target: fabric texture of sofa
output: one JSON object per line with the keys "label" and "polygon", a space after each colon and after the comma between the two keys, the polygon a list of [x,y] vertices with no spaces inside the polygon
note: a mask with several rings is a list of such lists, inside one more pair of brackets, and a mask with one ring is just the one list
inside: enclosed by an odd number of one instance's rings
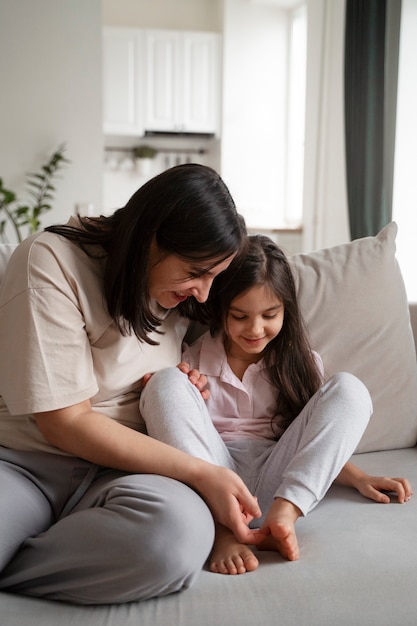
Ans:
{"label": "fabric texture of sofa", "polygon": [[[413,331],[417,337],[417,304],[409,305],[395,253],[396,223],[391,223],[378,235],[328,249],[291,257],[301,306],[314,348],[322,355],[327,375],[343,370],[356,374],[369,387],[374,403],[374,414],[353,458],[355,463],[373,475],[408,476],[416,493],[409,503],[399,505],[393,496],[391,505],[378,504],[347,488],[334,485],[312,514],[296,522],[301,554],[300,561],[288,562],[274,552],[259,553],[260,565],[255,572],[234,576],[225,576],[203,571],[193,588],[167,597],[131,604],[82,607],[0,592],[0,625],[5,626],[105,626],[251,626],[255,624],[293,626],[414,626],[417,621],[417,368]],[[0,280],[12,247],[0,246]]]}

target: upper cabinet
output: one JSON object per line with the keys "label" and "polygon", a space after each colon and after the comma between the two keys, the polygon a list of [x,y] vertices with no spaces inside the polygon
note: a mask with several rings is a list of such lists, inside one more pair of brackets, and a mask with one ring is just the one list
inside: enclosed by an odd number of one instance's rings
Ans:
{"label": "upper cabinet", "polygon": [[146,50],[145,57],[146,61],[144,82],[145,88],[145,129],[152,131],[218,133],[219,115],[219,36],[212,33],[163,31],[144,31]]}
{"label": "upper cabinet", "polygon": [[143,79],[141,70],[142,46],[142,33],[136,29],[118,28],[105,28],[103,39],[103,110],[104,134],[129,135],[142,134],[142,121],[141,117],[142,109],[140,101],[140,85]]}
{"label": "upper cabinet", "polygon": [[142,30],[119,28],[105,28],[104,33],[104,71],[103,75],[104,89],[104,134],[135,135],[141,136],[146,132],[219,134],[220,108],[220,36],[214,33],[184,31]]}

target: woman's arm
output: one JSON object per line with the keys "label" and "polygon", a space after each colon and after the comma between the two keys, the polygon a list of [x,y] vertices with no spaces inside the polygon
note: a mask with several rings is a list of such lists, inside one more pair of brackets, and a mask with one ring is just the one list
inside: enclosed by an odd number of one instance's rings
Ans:
{"label": "woman's arm", "polygon": [[260,511],[257,501],[250,493],[240,478],[231,470],[201,460],[127,427],[104,415],[93,410],[89,400],[61,409],[35,414],[34,418],[40,430],[49,443],[70,454],[84,459],[96,464],[132,473],[143,473],[163,475],[181,481],[197,491],[207,503],[215,519],[232,530],[239,540],[246,543],[257,543],[258,533],[248,528],[248,523],[255,517],[260,517]]}
{"label": "woman's arm", "polygon": [[356,488],[362,495],[381,503],[389,503],[391,498],[384,492],[393,492],[397,494],[398,502],[403,503],[410,500],[413,493],[410,483],[406,478],[400,478],[378,477],[369,475],[356,466],[352,463],[348,462],[337,477],[335,482],[339,484]]}

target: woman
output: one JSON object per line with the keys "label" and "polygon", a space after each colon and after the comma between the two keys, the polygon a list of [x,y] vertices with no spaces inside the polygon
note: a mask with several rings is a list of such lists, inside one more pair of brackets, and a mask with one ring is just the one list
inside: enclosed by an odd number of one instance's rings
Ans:
{"label": "woman", "polygon": [[[214,533],[213,516],[243,540],[257,540],[246,524],[259,513],[257,502],[234,472],[204,462],[148,437],[137,405],[144,374],[179,362],[188,316],[207,298],[213,279],[228,266],[240,249],[245,229],[223,180],[210,168],[191,164],[171,168],[148,182],[132,196],[127,205],[109,217],[71,219],[67,225],[51,227],[21,243],[10,261],[0,295],[0,393],[4,402],[0,414],[0,466],[2,490],[0,517],[1,564],[0,588],[37,596],[88,604],[134,601],[177,591],[192,584],[211,550]],[[193,370],[189,378],[200,390],[205,382]]]}

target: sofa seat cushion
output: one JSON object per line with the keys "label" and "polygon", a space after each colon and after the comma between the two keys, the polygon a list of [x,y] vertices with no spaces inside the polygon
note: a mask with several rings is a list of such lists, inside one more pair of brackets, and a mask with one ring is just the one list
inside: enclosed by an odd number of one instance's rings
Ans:
{"label": "sofa seat cushion", "polygon": [[[416,582],[417,544],[415,537],[417,497],[403,505],[383,505],[366,499],[353,489],[334,485],[313,513],[297,521],[297,531],[301,552],[300,561],[289,562],[275,552],[259,552],[260,567],[254,572],[237,576],[224,576],[203,571],[194,586],[184,592],[146,601],[119,605],[79,606],[0,592],[0,624],[7,626],[101,626],[105,625],[118,626],[253,626],[259,623],[266,626],[415,626],[417,613]],[[357,455],[353,460],[366,471],[376,475],[386,472],[389,476],[399,474],[408,476],[413,485],[417,485],[417,448]]]}

